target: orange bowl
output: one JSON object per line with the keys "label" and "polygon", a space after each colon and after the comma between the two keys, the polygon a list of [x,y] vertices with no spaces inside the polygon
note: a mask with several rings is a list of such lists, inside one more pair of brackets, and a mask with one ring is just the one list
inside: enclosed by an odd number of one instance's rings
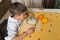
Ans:
{"label": "orange bowl", "polygon": [[41,20],[44,18],[44,15],[40,14],[37,18]]}

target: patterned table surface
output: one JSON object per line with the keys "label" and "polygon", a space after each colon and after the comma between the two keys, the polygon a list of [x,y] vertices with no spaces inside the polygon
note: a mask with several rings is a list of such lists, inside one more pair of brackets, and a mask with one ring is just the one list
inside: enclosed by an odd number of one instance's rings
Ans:
{"label": "patterned table surface", "polygon": [[[35,17],[39,17],[37,16],[41,14],[45,16],[44,17],[48,19],[48,23],[43,24],[41,20],[38,21],[40,22],[38,22],[36,27],[38,27],[40,31],[36,31],[30,35],[29,35],[22,40],[60,40],[60,14],[56,12],[33,12],[35,16]],[[20,35],[21,34],[26,30],[30,28],[31,27],[33,27],[25,22],[27,21],[25,19],[20,27],[20,30],[18,34]]]}

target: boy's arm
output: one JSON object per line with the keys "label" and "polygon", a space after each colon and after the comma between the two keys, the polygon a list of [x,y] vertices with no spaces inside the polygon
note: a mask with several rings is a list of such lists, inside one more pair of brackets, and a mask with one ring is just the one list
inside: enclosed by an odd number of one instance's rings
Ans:
{"label": "boy's arm", "polygon": [[13,40],[21,40],[27,36],[28,35],[34,32],[34,30],[35,29],[31,28],[30,29],[23,33],[22,35],[14,37],[14,38],[11,39]]}
{"label": "boy's arm", "polygon": [[16,26],[13,22],[13,24],[9,24],[7,27],[8,35],[6,38],[5,36],[5,40],[21,40],[27,36],[27,34],[31,34],[34,30],[35,29],[31,28],[21,35],[19,36],[17,36],[17,30],[18,32],[17,28],[18,30],[17,24]]}

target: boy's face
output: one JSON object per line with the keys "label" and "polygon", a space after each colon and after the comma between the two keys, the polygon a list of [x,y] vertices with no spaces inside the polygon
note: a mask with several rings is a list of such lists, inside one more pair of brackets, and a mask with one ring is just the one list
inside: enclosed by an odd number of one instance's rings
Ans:
{"label": "boy's face", "polygon": [[18,20],[23,20],[27,17],[26,12],[22,13],[21,15],[17,15]]}

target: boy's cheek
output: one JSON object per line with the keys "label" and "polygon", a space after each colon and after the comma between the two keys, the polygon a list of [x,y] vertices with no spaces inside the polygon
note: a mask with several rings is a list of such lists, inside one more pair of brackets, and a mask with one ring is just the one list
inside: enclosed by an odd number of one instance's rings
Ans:
{"label": "boy's cheek", "polygon": [[22,20],[23,20],[28,16],[24,16],[20,17],[21,19]]}
{"label": "boy's cheek", "polygon": [[28,15],[24,15],[23,18],[25,19],[27,16]]}

